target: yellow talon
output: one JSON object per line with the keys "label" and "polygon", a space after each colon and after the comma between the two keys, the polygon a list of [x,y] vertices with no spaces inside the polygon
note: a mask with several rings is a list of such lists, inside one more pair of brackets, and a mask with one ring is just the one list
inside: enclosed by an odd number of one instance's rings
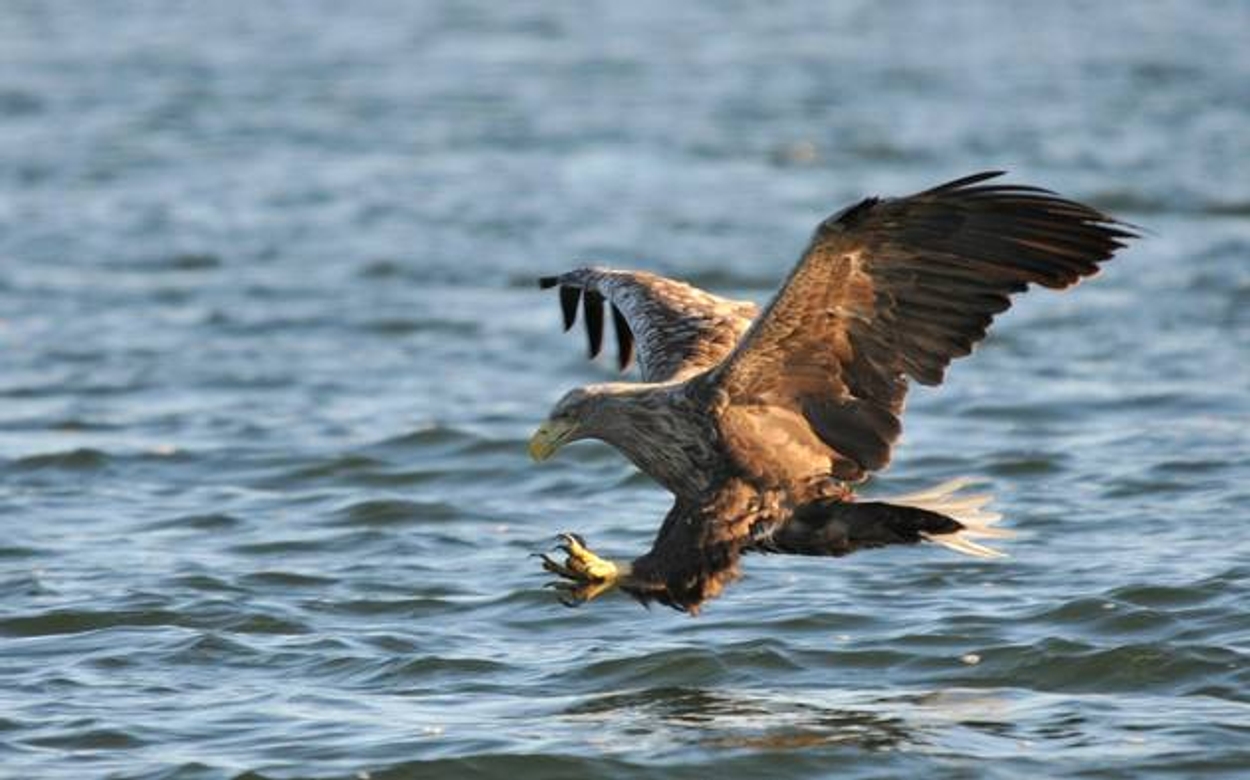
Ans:
{"label": "yellow talon", "polygon": [[617,566],[609,560],[601,558],[586,547],[580,537],[567,533],[561,535],[563,542],[562,549],[569,555],[565,564],[574,571],[588,579],[598,581],[615,580],[617,576]]}
{"label": "yellow talon", "polygon": [[616,586],[621,574],[621,568],[611,561],[600,557],[588,549],[581,538],[571,533],[560,534],[561,543],[557,547],[567,555],[563,563],[541,554],[544,569],[566,580],[553,583],[553,587],[561,592],[561,601],[568,606],[573,606],[593,599]]}

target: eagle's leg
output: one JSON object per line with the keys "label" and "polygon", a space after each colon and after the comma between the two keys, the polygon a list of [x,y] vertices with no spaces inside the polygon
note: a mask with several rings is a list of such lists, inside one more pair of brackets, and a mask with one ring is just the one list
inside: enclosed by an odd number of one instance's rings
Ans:
{"label": "eagle's leg", "polygon": [[630,572],[629,564],[617,563],[600,557],[591,551],[580,536],[570,533],[564,533],[559,536],[560,542],[556,547],[567,555],[563,564],[545,554],[541,555],[544,569],[560,577],[551,585],[560,592],[560,601],[567,606],[575,606],[594,599],[628,579]]}

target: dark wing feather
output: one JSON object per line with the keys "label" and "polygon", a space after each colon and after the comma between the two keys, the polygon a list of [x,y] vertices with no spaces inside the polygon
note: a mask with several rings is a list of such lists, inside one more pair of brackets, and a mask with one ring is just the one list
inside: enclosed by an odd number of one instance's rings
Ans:
{"label": "dark wing feather", "polygon": [[586,289],[583,295],[584,313],[584,322],[588,339],[588,355],[591,360],[597,357],[601,349],[603,330],[603,320],[604,296],[594,289]]}
{"label": "dark wing feather", "polygon": [[993,172],[966,177],[902,199],[867,199],[821,222],[803,256],[771,304],[712,378],[727,394],[732,404],[802,413],[817,436],[833,450],[831,473],[852,480],[888,464],[909,377],[929,386],[940,383],[951,360],[967,354],[984,335],[994,316],[1010,307],[1010,297],[1033,283],[1060,290],[1091,274],[1135,233],[1128,227],[1091,208],[1034,187],[982,183],[1001,174]]}
{"label": "dark wing feather", "polygon": [[597,356],[602,344],[605,300],[610,304],[617,342],[620,368],[625,371],[636,353],[644,381],[661,381],[688,376],[714,366],[730,353],[758,310],[754,304],[717,297],[685,283],[644,272],[589,268],[581,268],[557,276],[541,278],[538,283],[544,288],[559,287],[566,331],[575,323],[579,302],[583,303],[590,358]]}
{"label": "dark wing feather", "polygon": [[577,313],[581,298],[580,291],[574,288],[566,288],[562,287],[560,290],[560,300],[563,318],[563,327],[566,332],[571,329],[576,320]]}
{"label": "dark wing feather", "polygon": [[621,371],[627,370],[633,359],[633,334],[629,327],[626,317],[614,303],[611,307],[615,334],[617,338],[618,354],[618,366]]}

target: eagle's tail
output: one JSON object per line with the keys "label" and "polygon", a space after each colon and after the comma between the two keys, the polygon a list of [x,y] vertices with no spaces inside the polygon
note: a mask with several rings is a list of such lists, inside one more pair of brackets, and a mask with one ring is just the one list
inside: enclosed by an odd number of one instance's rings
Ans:
{"label": "eagle's tail", "polygon": [[1010,538],[1014,533],[994,526],[1002,515],[984,508],[992,499],[991,495],[983,493],[960,493],[962,489],[976,481],[969,478],[957,478],[918,492],[880,499],[881,503],[912,507],[939,514],[954,520],[962,527],[952,532],[920,533],[923,538],[964,554],[984,558],[995,558],[1006,557],[1005,553],[975,542],[974,538]]}

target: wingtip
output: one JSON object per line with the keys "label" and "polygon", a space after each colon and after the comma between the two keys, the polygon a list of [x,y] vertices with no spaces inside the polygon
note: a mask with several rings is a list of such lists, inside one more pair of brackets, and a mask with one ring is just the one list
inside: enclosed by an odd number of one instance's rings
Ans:
{"label": "wingtip", "polygon": [[995,169],[978,172],[943,183],[920,194],[928,195],[965,188],[992,179],[1005,175],[1008,171],[1004,169]]}
{"label": "wingtip", "polygon": [[1140,240],[1147,237],[1159,235],[1156,232],[1147,227],[1108,216],[1103,222],[1104,231],[1115,240],[1118,249],[1128,245],[1120,242],[1120,239],[1129,240]]}

